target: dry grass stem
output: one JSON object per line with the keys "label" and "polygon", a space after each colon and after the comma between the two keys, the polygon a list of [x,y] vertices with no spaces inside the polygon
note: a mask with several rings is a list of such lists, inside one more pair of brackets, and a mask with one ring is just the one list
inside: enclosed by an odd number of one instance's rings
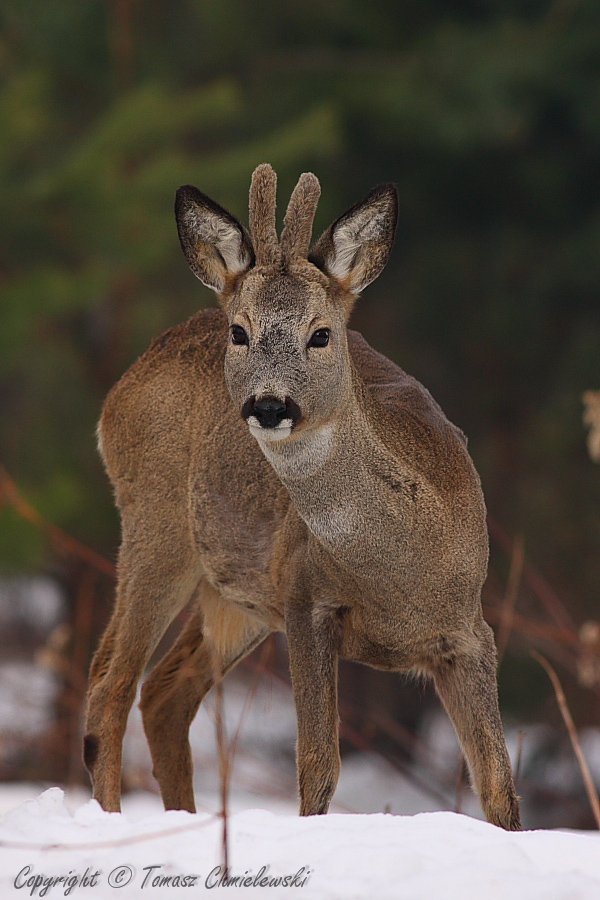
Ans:
{"label": "dry grass stem", "polygon": [[515,780],[515,787],[517,787],[521,772],[523,749],[526,732],[522,730],[519,730],[517,736],[518,741],[517,750],[517,755],[515,767],[514,782]]}
{"label": "dry grass stem", "polygon": [[467,767],[464,755],[461,752],[460,756],[456,784],[456,790],[455,813],[461,813],[464,793],[464,788],[466,783],[467,773]]}
{"label": "dry grass stem", "polygon": [[500,621],[497,640],[498,666],[500,665],[505,653],[513,623],[513,617],[523,572],[524,560],[524,539],[522,535],[518,535],[514,541],[509,574],[504,598],[501,609]]}
{"label": "dry grass stem", "polygon": [[44,532],[57,550],[64,555],[72,555],[98,570],[103,572],[112,578],[116,576],[115,566],[99,554],[73,538],[57,526],[46,521],[24,498],[2,464],[0,464],[0,503],[5,503],[13,508],[19,516]]}
{"label": "dry grass stem", "polygon": [[226,741],[224,717],[223,688],[223,683],[217,654],[213,648],[212,656],[213,664],[215,699],[215,720],[217,744],[219,759],[219,768],[221,799],[221,813],[223,826],[222,831],[222,862],[225,872],[229,872],[228,821],[228,802],[229,784],[231,769],[231,761]]}
{"label": "dry grass stem", "polygon": [[[513,611],[511,615],[511,630],[526,636],[544,640],[550,642],[557,650],[564,647],[579,654],[581,648],[581,641],[577,633],[568,628],[557,626],[549,623],[527,618]],[[500,624],[502,617],[502,608],[486,604],[484,610],[486,620],[491,624]]]}
{"label": "dry grass stem", "polygon": [[207,815],[206,820],[149,833],[116,839],[93,842],[82,842],[43,844],[24,841],[0,841],[0,848],[26,850],[35,850],[47,852],[52,851],[72,851],[110,849],[160,839],[178,834],[200,829],[211,824],[215,817]]}
{"label": "dry grass stem", "polygon": [[585,408],[583,418],[584,424],[589,425],[589,432],[587,440],[587,444],[590,457],[596,462],[600,462],[600,391],[596,391],[588,390],[583,393],[582,398]]}
{"label": "dry grass stem", "polygon": [[598,829],[600,830],[600,802],[597,791],[586,762],[572,717],[570,713],[564,693],[558,677],[555,671],[548,661],[535,650],[530,650],[531,656],[539,662],[546,671],[553,685],[560,710],[568,731],[581,771],[589,800]]}
{"label": "dry grass stem", "polygon": [[[524,558],[523,569],[523,579],[533,593],[541,602],[559,627],[568,629],[575,634],[575,624],[570,614],[563,603],[548,583],[528,560]],[[512,555],[513,549],[513,543],[509,536],[494,518],[488,513],[488,527],[490,535],[505,552]]]}
{"label": "dry grass stem", "polygon": [[235,754],[242,729],[249,712],[258,688],[260,678],[265,674],[273,660],[274,652],[274,646],[270,635],[271,639],[267,638],[261,649],[260,655],[254,667],[254,675],[251,686],[248,691],[233,738],[230,744],[230,751],[231,763]]}
{"label": "dry grass stem", "polygon": [[73,687],[75,691],[81,686],[77,699],[75,713],[72,717],[70,740],[71,744],[68,764],[67,785],[72,786],[81,783],[81,777],[83,773],[83,765],[81,755],[81,745],[82,739],[80,721],[81,707],[84,699],[87,682],[87,668],[92,626],[92,613],[94,604],[96,581],[98,577],[97,570],[90,568],[83,571],[80,581],[76,603],[72,660],[70,668]]}

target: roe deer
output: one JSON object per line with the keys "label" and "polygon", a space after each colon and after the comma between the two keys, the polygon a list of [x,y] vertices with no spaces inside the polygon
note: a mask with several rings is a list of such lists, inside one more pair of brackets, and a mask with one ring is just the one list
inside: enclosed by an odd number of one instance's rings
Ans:
{"label": "roe deer", "polygon": [[181,247],[194,274],[217,293],[221,309],[204,310],[159,337],[108,394],[99,426],[99,444],[122,517],[116,607],[92,663],[84,754],[96,797],[106,811],[119,810],[122,742],[128,713],[143,669],[166,628],[190,600],[192,612],[176,642],[143,684],[141,699],[144,726],[165,807],[195,811],[188,728],[216,675],[227,672],[274,630],[286,631],[298,728],[297,759],[301,815],[326,813],[339,775],[337,669],[339,657],[394,671],[416,671],[431,677],[459,736],[487,820],[507,829],[520,829],[519,808],[498,710],[494,636],[482,616],[480,596],[487,569],[488,542],[482,490],[462,433],[447,420],[426,389],[346,327],[356,297],[383,269],[393,244],[398,199],[394,185],[382,184],[333,223],[310,249],[312,225],[321,187],[313,174],[302,175],[291,196],[280,241],[275,226],[276,173],[266,163],[254,171],[250,193],[250,233],[229,213],[191,185],[177,191],[176,215]]}

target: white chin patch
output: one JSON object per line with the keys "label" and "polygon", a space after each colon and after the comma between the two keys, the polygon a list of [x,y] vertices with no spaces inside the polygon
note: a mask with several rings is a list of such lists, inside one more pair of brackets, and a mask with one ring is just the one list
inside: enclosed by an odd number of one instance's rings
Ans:
{"label": "white chin patch", "polygon": [[292,428],[292,421],[289,419],[284,419],[276,427],[270,428],[265,428],[261,426],[255,416],[250,416],[248,420],[248,424],[250,432],[257,440],[262,441],[274,442],[282,440],[286,438],[291,434]]}

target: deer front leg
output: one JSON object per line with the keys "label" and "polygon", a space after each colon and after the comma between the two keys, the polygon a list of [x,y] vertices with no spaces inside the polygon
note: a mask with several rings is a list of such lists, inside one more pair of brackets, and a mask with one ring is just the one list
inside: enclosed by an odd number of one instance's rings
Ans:
{"label": "deer front leg", "polygon": [[301,816],[326,813],[337,784],[340,768],[338,736],[337,681],[337,666],[339,639],[339,628],[332,612],[315,609],[310,601],[295,601],[286,606],[286,626],[293,691],[297,715],[298,740],[297,745],[297,761]]}

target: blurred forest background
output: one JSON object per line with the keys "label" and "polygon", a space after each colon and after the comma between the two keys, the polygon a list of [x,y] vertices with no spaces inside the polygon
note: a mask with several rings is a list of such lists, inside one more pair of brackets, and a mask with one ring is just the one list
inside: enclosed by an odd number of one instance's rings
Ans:
{"label": "blurred forest background", "polygon": [[[176,187],[191,182],[247,222],[247,195],[252,168],[267,160],[277,169],[282,209],[301,171],[315,171],[323,187],[315,234],[380,181],[396,181],[401,203],[396,245],[386,271],[357,305],[353,323],[372,344],[422,381],[464,432],[482,479],[490,515],[492,557],[483,603],[500,645],[500,699],[504,716],[524,730],[545,722],[546,736],[518,788],[534,795],[536,762],[566,741],[549,680],[528,650],[537,646],[557,667],[578,726],[595,734],[600,759],[600,470],[588,456],[581,395],[600,386],[600,7],[596,0],[327,0],[54,0],[0,0],[0,611],[2,630],[0,779],[87,780],[79,759],[80,714],[91,653],[110,610],[119,525],[95,445],[95,426],[106,391],[160,332],[215,300],[189,273],[178,244],[172,209]],[[342,670],[344,749],[374,747],[402,766],[417,755],[414,743],[424,708],[436,702],[430,692],[356,666]],[[18,721],[33,689],[14,667],[25,659],[53,674],[55,688],[44,701],[54,714],[26,741]],[[589,824],[588,808],[558,792],[558,824]],[[284,649],[276,644],[274,665],[285,671]],[[9,705],[16,684],[22,686],[19,704]],[[551,786],[544,784],[539,797],[551,804]]]}

